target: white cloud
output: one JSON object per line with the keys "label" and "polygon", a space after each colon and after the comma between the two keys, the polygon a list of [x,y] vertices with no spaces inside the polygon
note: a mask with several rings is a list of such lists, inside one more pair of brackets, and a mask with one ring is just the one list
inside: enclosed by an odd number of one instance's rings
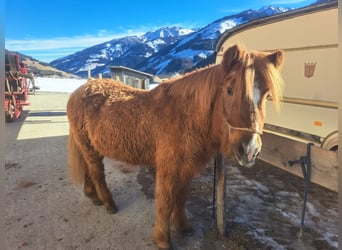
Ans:
{"label": "white cloud", "polygon": [[[98,30],[95,35],[82,35],[70,37],[37,38],[12,39],[8,38],[5,39],[5,45],[6,49],[19,52],[27,55],[44,62],[51,62],[51,61],[74,53],[83,49],[109,41],[113,39],[128,36],[141,35],[147,32],[159,29],[161,27],[151,26],[146,26],[142,25],[137,27],[118,27],[118,29],[124,32],[114,33],[105,29]],[[164,26],[176,26],[185,27],[183,24],[167,24]]]}
{"label": "white cloud", "polygon": [[144,33],[144,31],[134,31],[130,30],[125,33],[119,34],[110,34],[105,30],[100,30],[95,36],[88,35],[69,37],[41,38],[36,38],[28,39],[30,38],[20,39],[5,39],[5,45],[6,49],[19,52],[33,57],[37,59],[45,62],[49,62],[53,60],[76,52],[81,50],[113,39],[122,37],[130,35],[140,35]]}
{"label": "white cloud", "polygon": [[74,47],[87,47],[101,43],[115,38],[122,37],[119,35],[104,36],[102,35],[98,35],[94,36],[87,36],[65,37],[48,38],[26,39],[21,40],[17,39],[14,40],[10,39],[6,39],[5,42],[6,48],[12,50],[19,50],[17,51],[23,50],[27,51],[34,50],[39,50],[60,49]]}
{"label": "white cloud", "polygon": [[[74,53],[89,47],[109,41],[113,39],[128,36],[141,35],[149,31],[156,30],[161,27],[151,26],[146,26],[143,25],[135,27],[117,27],[117,29],[123,31],[116,33],[104,29],[98,30],[95,35],[81,35],[70,37],[37,38],[29,38],[17,39],[5,38],[5,45],[6,49],[19,52],[33,57],[44,62],[51,62],[51,61]],[[164,26],[178,26],[185,27],[180,24],[170,24]]]}

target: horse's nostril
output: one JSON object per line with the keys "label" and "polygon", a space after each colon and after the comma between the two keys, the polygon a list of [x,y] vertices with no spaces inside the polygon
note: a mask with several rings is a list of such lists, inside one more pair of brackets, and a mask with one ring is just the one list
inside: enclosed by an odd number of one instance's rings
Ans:
{"label": "horse's nostril", "polygon": [[244,155],[245,153],[245,148],[241,143],[239,147],[238,146],[238,151],[240,155]]}

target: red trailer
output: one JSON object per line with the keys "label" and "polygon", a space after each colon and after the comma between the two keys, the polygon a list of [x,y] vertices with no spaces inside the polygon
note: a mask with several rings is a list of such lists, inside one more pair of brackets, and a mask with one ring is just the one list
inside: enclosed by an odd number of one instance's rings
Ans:
{"label": "red trailer", "polygon": [[6,121],[12,121],[20,117],[24,106],[30,104],[28,101],[28,89],[29,81],[34,81],[33,77],[28,72],[26,65],[19,60],[19,55],[10,53],[6,53],[5,56],[5,103],[4,108]]}

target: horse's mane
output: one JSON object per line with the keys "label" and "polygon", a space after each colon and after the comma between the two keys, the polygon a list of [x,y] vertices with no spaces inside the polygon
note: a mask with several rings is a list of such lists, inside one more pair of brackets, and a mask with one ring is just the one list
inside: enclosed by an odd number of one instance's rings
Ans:
{"label": "horse's mane", "polygon": [[[169,96],[182,98],[183,100],[189,98],[194,98],[196,104],[199,112],[204,113],[209,110],[211,104],[216,96],[217,88],[220,87],[222,82],[231,78],[237,79],[237,83],[234,92],[239,97],[245,96],[252,100],[253,98],[255,73],[258,72],[261,78],[265,80],[266,88],[270,90],[275,107],[278,109],[280,105],[280,101],[282,97],[282,91],[283,81],[281,76],[277,69],[267,58],[268,53],[262,52],[244,52],[242,60],[237,63],[241,64],[237,66],[234,71],[230,71],[224,68],[224,65],[220,64],[213,65],[202,68],[173,79],[164,82],[159,86],[165,90]],[[236,103],[239,108],[241,98],[236,98]]]}
{"label": "horse's mane", "polygon": [[[242,58],[235,67],[236,69],[225,77],[230,78],[228,77],[235,78],[240,83],[238,88],[235,88],[235,94],[237,97],[241,97],[245,96],[252,101],[254,97],[254,84],[256,72],[266,85],[265,88],[269,90],[272,98],[273,104],[278,111],[280,106],[280,101],[282,98],[283,84],[283,80],[276,66],[270,61],[268,57],[270,53],[266,52],[259,52],[256,51],[247,53],[248,52],[243,53]],[[242,98],[236,98],[235,101],[238,108],[240,106]]]}
{"label": "horse's mane", "polygon": [[270,89],[271,95],[272,100],[277,110],[279,110],[280,104],[280,102],[282,98],[283,87],[284,83],[280,73],[273,63],[269,62],[265,63],[261,61],[265,59],[266,61],[265,56],[257,56],[254,61],[255,66],[256,70],[262,74],[262,78],[265,79],[268,88]]}
{"label": "horse's mane", "polygon": [[[274,106],[278,110],[280,106],[280,101],[282,98],[283,80],[278,70],[273,63],[270,62],[267,58],[268,53],[262,52],[251,52],[249,53],[245,53],[240,63],[240,70],[234,72],[235,78],[240,79],[239,82],[244,84],[238,84],[239,88],[236,88],[235,91],[237,96],[241,96],[245,95],[247,98],[252,99],[254,94],[254,85],[256,71],[262,79],[263,79],[267,89],[269,89],[272,99]],[[241,103],[237,103],[238,108]]]}
{"label": "horse's mane", "polygon": [[162,83],[160,86],[161,87],[167,90],[168,95],[176,98],[178,97],[182,99],[194,98],[197,105],[198,111],[202,113],[207,111],[210,106],[210,104],[215,96],[218,87],[223,79],[222,75],[223,73],[219,65],[211,65],[185,74],[176,78],[171,79]]}

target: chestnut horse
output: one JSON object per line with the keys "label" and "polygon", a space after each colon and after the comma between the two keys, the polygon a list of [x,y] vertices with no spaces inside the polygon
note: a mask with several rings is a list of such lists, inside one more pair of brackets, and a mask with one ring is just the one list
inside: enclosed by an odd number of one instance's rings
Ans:
{"label": "chestnut horse", "polygon": [[105,181],[103,158],[107,157],[132,164],[141,165],[152,165],[156,167],[156,186],[155,190],[156,206],[156,216],[153,234],[154,242],[161,249],[171,249],[170,228],[171,221],[176,230],[189,235],[194,231],[186,216],[185,207],[192,178],[202,170],[206,163],[218,153],[222,153],[227,158],[235,157],[241,165],[252,166],[262,146],[260,135],[263,129],[265,114],[265,103],[268,96],[272,95],[273,102],[277,103],[281,97],[281,79],[278,69],[282,63],[283,55],[282,51],[268,52],[248,52],[236,45],[227,49],[220,64],[210,66],[187,74],[179,78],[167,81],[150,91],[132,88],[117,81],[108,79],[89,80],[71,95],[67,105],[67,113],[70,125],[69,144],[69,171],[74,182],[84,183],[84,193],[97,205],[104,205],[109,213],[117,213],[117,208]]}

